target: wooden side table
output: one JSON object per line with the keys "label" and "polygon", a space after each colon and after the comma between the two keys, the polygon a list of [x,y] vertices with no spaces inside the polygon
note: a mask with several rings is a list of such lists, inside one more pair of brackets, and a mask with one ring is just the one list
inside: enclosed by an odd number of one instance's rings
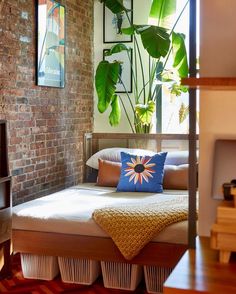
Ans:
{"label": "wooden side table", "polygon": [[210,238],[201,237],[196,239],[196,249],[191,249],[187,250],[167,280],[164,285],[164,294],[200,293],[215,294],[236,294],[236,260],[231,260],[229,264],[223,264],[218,261],[218,252],[210,248]]}

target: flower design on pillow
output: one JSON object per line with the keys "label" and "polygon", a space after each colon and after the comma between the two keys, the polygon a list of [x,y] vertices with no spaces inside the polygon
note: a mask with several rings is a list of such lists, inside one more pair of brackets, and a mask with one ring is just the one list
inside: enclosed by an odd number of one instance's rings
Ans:
{"label": "flower design on pillow", "polygon": [[141,185],[143,182],[144,179],[148,184],[149,180],[148,178],[153,178],[152,174],[156,172],[151,168],[153,167],[157,164],[153,163],[151,163],[149,162],[153,159],[150,157],[145,157],[136,156],[136,158],[132,158],[131,156],[131,161],[133,162],[128,162],[126,163],[129,167],[124,170],[128,173],[126,173],[125,176],[128,177],[130,176],[129,181],[130,183],[133,179],[135,185],[138,181]]}

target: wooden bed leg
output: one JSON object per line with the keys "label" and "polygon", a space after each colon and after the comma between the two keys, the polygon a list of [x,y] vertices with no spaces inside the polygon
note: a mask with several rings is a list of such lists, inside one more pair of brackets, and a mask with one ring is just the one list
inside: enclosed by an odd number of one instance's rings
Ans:
{"label": "wooden bed leg", "polygon": [[231,251],[226,251],[220,250],[220,259],[219,257],[220,263],[225,263],[225,264],[229,263],[230,255],[231,255]]}

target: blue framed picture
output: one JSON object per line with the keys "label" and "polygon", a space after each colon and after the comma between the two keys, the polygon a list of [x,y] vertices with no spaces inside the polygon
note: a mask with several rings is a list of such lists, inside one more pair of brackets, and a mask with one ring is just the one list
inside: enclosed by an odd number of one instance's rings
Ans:
{"label": "blue framed picture", "polygon": [[65,7],[59,3],[53,0],[38,0],[38,3],[36,11],[37,13],[37,41],[36,60],[37,58],[36,67],[36,84],[40,86],[58,87],[63,88],[65,85]]}

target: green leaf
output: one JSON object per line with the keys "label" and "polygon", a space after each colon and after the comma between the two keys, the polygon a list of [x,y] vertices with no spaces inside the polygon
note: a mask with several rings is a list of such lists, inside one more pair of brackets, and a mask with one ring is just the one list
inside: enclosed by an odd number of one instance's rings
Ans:
{"label": "green leaf", "polygon": [[121,30],[123,34],[128,35],[134,35],[135,31],[135,27],[133,26],[131,26],[127,28],[122,28]]}
{"label": "green leaf", "polygon": [[179,96],[183,93],[187,93],[188,92],[188,88],[185,86],[179,84],[175,82],[175,83],[172,84],[170,88],[171,95],[172,94],[173,94],[177,96]]}
{"label": "green leaf", "polygon": [[119,97],[115,94],[114,94],[112,99],[112,103],[111,104],[112,110],[109,116],[109,121],[111,125],[111,126],[115,126],[119,125],[121,117],[121,110],[119,101]]}
{"label": "green leaf", "polygon": [[171,69],[167,69],[169,70],[163,70],[163,72],[161,74],[161,79],[159,79],[163,82],[174,82],[172,83],[176,82],[175,83],[179,81],[179,79],[176,75],[176,73]]}
{"label": "green leaf", "polygon": [[138,31],[141,35],[142,42],[144,47],[150,55],[154,58],[165,57],[167,54],[169,50],[170,46],[170,36],[164,28],[153,26],[141,26],[143,27],[139,27]]}
{"label": "green leaf", "polygon": [[175,15],[176,9],[176,0],[153,0],[149,16],[149,23],[150,23],[163,27],[167,28],[171,28],[173,24],[173,16]]}
{"label": "green leaf", "polygon": [[180,79],[188,76],[189,69],[188,67],[187,54],[185,44],[185,36],[182,34],[173,32],[172,35],[172,43],[173,51],[172,49],[174,63],[173,61],[173,67],[177,69]]}
{"label": "green leaf", "polygon": [[180,124],[184,122],[184,121],[187,117],[189,114],[189,106],[185,106],[184,102],[183,104],[182,102],[179,112],[179,122]]}
{"label": "green leaf", "polygon": [[101,61],[98,66],[96,71],[95,80],[95,85],[98,97],[98,108],[99,112],[103,113],[108,107],[111,102],[116,89],[116,85],[119,77],[120,67],[120,63],[118,62],[109,63],[108,61]]}
{"label": "green leaf", "polygon": [[99,0],[100,2],[105,4],[105,6],[109,9],[115,14],[120,13],[124,11],[128,11],[128,10],[123,4],[123,0]]}
{"label": "green leaf", "polygon": [[113,54],[122,52],[123,51],[129,51],[132,49],[126,46],[126,45],[122,43],[117,43],[119,44],[114,45],[112,48],[105,51],[105,56],[109,56]]}
{"label": "green leaf", "polygon": [[149,125],[151,123],[152,119],[155,109],[155,102],[153,101],[148,101],[148,103],[146,105],[142,104],[137,104],[135,107],[135,112],[140,121],[145,125]]}

